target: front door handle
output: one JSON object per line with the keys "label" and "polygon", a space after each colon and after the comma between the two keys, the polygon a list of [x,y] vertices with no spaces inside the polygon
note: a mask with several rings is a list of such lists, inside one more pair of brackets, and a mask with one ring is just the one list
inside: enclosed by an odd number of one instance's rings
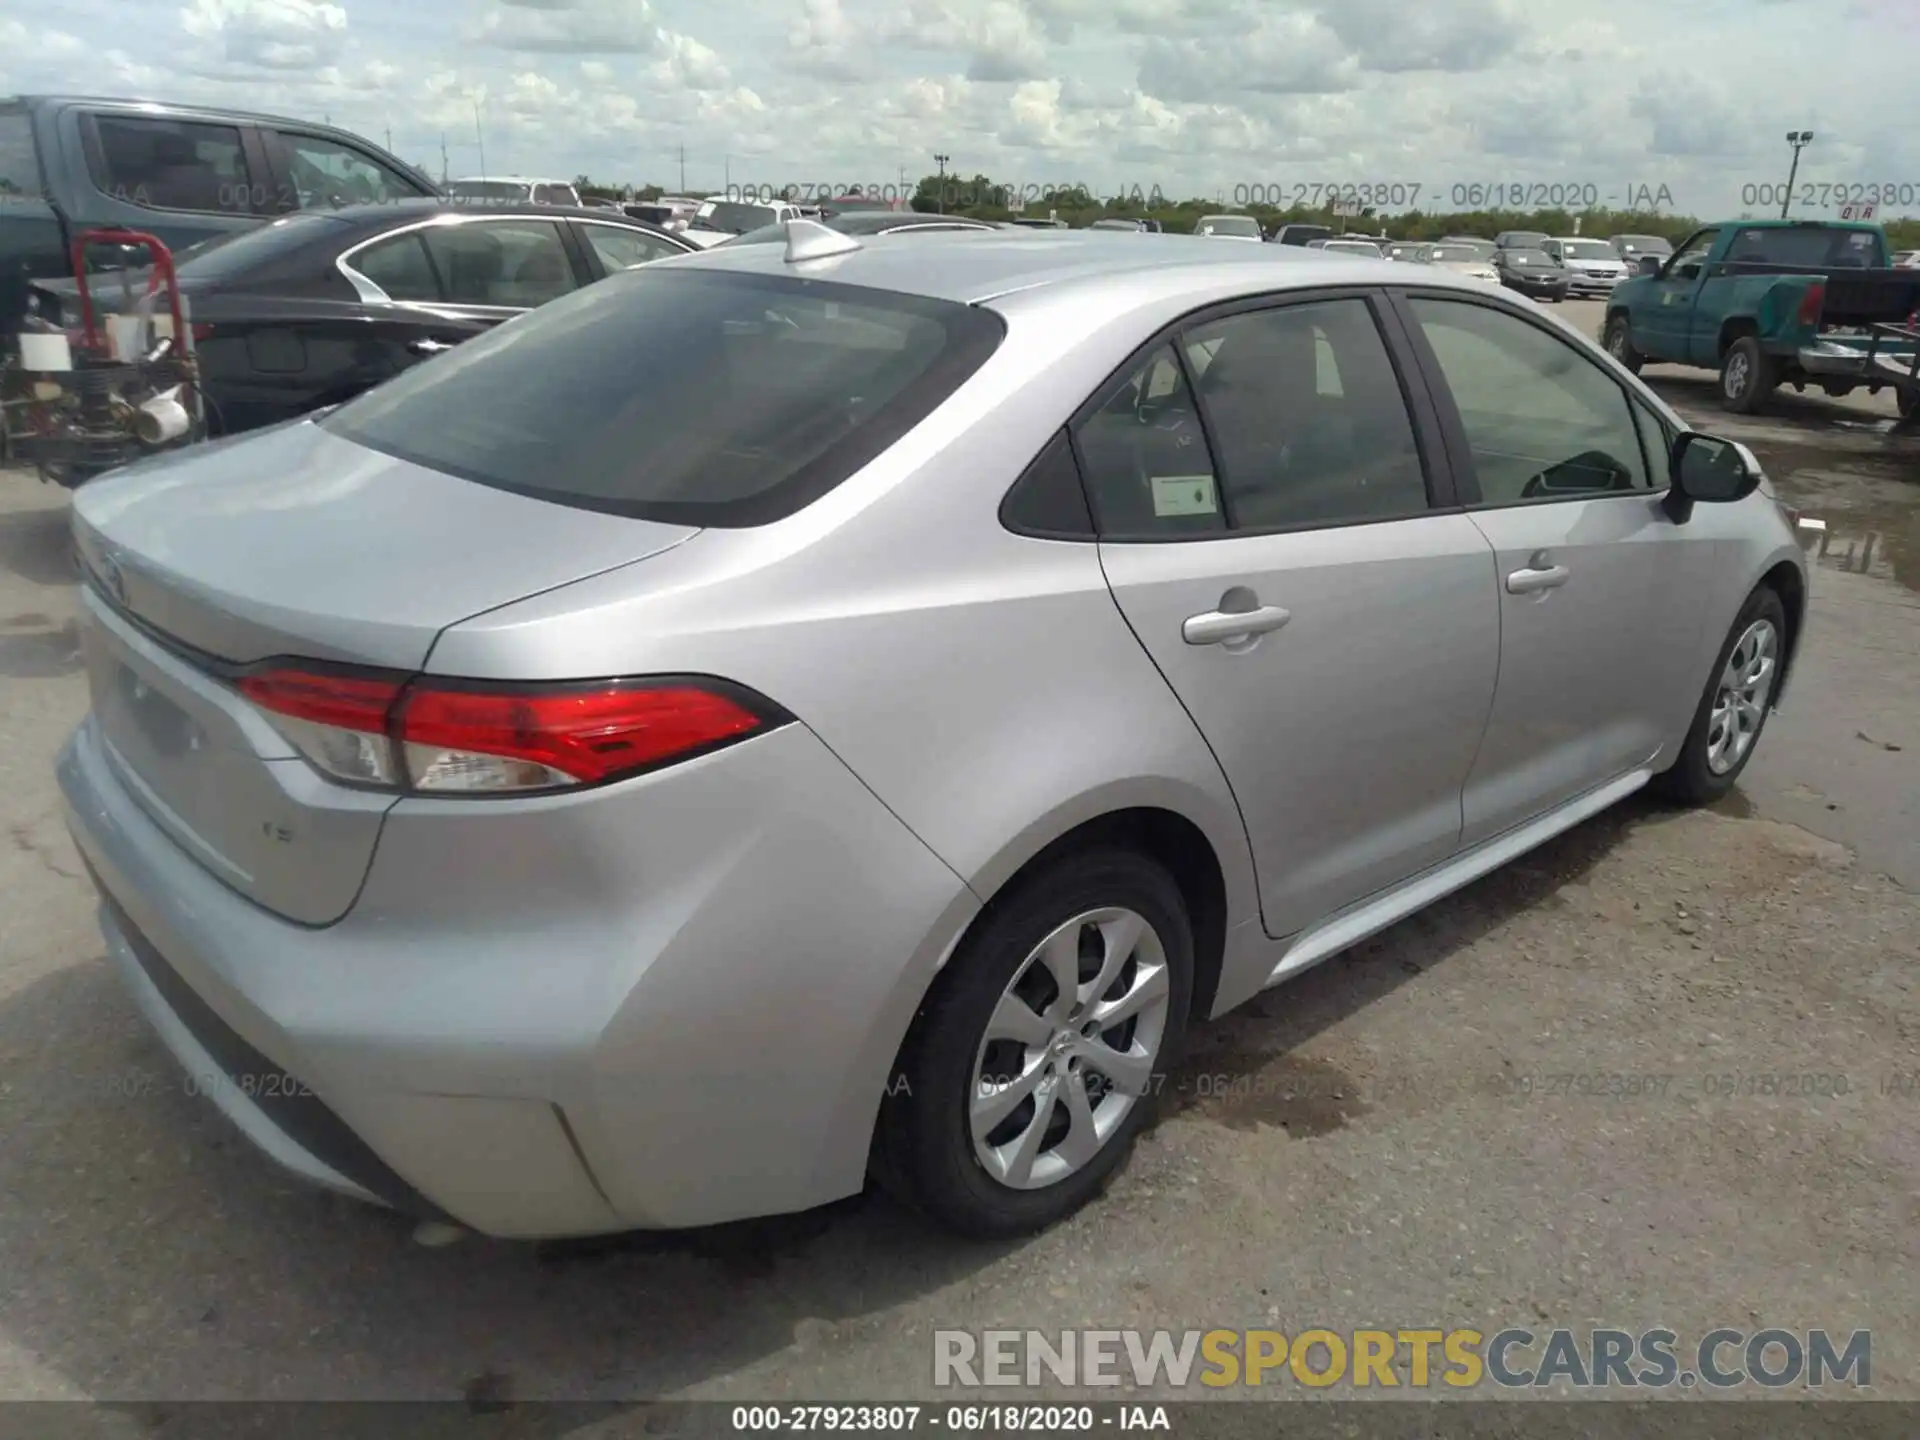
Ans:
{"label": "front door handle", "polygon": [[407,348],[413,353],[421,355],[435,355],[454,348],[453,344],[435,339],[426,338],[415,340],[409,343]]}
{"label": "front door handle", "polygon": [[1262,635],[1278,629],[1290,621],[1290,612],[1277,606],[1263,606],[1250,611],[1240,612],[1212,611],[1189,617],[1182,624],[1183,639],[1190,645],[1209,645]]}
{"label": "front door handle", "polygon": [[1506,580],[1506,588],[1509,594],[1520,595],[1533,594],[1556,588],[1566,583],[1571,573],[1566,567],[1557,565],[1541,568],[1526,568],[1511,573]]}

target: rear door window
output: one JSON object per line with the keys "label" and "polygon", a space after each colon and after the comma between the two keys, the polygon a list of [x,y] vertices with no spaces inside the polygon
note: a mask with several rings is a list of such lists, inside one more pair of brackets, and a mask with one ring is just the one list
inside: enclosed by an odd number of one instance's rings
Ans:
{"label": "rear door window", "polygon": [[[1387,350],[1366,300],[1355,298],[1305,303],[1237,314],[1205,323],[1186,336],[1190,366],[1201,372],[1199,392],[1235,528],[1260,530],[1329,526],[1418,515],[1429,506],[1424,471],[1406,405]],[[1204,368],[1195,352],[1209,353]]]}
{"label": "rear door window", "polygon": [[1877,235],[1870,231],[1799,227],[1793,228],[1749,228],[1737,232],[1727,251],[1726,260],[1733,263],[1755,263],[1816,267],[1871,267],[1881,262]]}
{"label": "rear door window", "polygon": [[391,300],[398,302],[437,302],[445,299],[421,233],[413,231],[382,240],[356,253],[345,263],[378,288]]}
{"label": "rear door window", "polygon": [[576,288],[577,282],[559,227],[551,221],[503,220],[469,220],[461,224],[433,227],[422,233],[450,303],[522,309],[540,306]]}
{"label": "rear door window", "polygon": [[471,481],[578,507],[692,525],[745,526],[767,523],[800,509],[875,458],[945,401],[993,353],[1005,332],[1001,318],[980,307],[796,277],[649,267],[622,272],[464,344],[452,363],[416,367],[343,407],[320,423],[347,439]]}
{"label": "rear door window", "polygon": [[254,182],[246,161],[241,131],[233,126],[102,113],[93,118],[99,147],[94,159],[94,180],[106,194],[133,204],[156,209],[204,212],[248,212],[256,209]]}

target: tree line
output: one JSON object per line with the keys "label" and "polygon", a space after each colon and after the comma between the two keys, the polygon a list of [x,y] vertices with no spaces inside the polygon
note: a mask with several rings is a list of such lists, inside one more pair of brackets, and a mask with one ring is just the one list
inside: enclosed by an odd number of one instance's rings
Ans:
{"label": "tree line", "polygon": [[[915,211],[950,213],[989,221],[1049,215],[1079,229],[1101,219],[1151,219],[1168,233],[1191,233],[1202,216],[1227,212],[1252,215],[1268,233],[1283,223],[1308,223],[1395,240],[1426,241],[1457,234],[1490,237],[1509,230],[1571,235],[1577,219],[1581,234],[1603,238],[1615,234],[1659,235],[1675,245],[1712,220],[1769,218],[1753,214],[1701,217],[1644,210],[1583,209],[1428,211],[1413,209],[1384,217],[1368,206],[1352,217],[1335,216],[1330,206],[1296,205],[1286,208],[1263,205],[1233,206],[1200,197],[1171,201],[1155,190],[1144,194],[1138,187],[1104,197],[1075,186],[1050,190],[1002,185],[979,173],[923,176],[912,189],[908,202]],[[667,192],[661,186],[608,185],[581,175],[574,182],[581,195],[625,202],[652,200]],[[1900,218],[1881,222],[1893,249],[1920,248],[1920,218]],[[804,202],[807,198],[796,191],[792,198]]]}

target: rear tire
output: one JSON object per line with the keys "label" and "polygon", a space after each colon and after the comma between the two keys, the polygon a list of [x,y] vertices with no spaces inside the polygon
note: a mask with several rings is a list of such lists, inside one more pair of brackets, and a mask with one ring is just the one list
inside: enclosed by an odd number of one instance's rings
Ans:
{"label": "rear tire", "polygon": [[[1043,1229],[1073,1213],[1104,1190],[1146,1122],[1185,1031],[1193,978],[1193,931],[1179,888],[1162,867],[1132,850],[1104,849],[1064,857],[995,899],[947,965],[914,1024],[883,1102],[876,1139],[875,1177],[901,1201],[962,1234],[978,1238],[1011,1238]],[[1104,997],[1106,1006],[1130,1001],[1138,1006],[1108,1030],[1089,1034],[1089,1018]],[[1102,1052],[1133,1077],[1129,1095],[1100,1067]],[[1056,982],[1055,962],[1073,970],[1075,995]],[[1114,977],[1096,995],[1093,988],[1103,970]]]}
{"label": "rear tire", "polygon": [[1902,421],[1911,422],[1920,416],[1920,392],[1905,390],[1897,393],[1896,398],[1897,412]]}
{"label": "rear tire", "polygon": [[[1680,805],[1704,805],[1718,800],[1732,789],[1756,749],[1776,696],[1785,654],[1786,621],[1784,606],[1777,592],[1764,584],[1748,597],[1718,653],[1689,732],[1672,767],[1654,779],[1655,792]],[[1766,670],[1759,683],[1742,684],[1764,659]]]}
{"label": "rear tire", "polygon": [[1632,373],[1639,374],[1645,359],[1632,344],[1630,322],[1625,313],[1615,315],[1609,320],[1605,334],[1605,347],[1615,360]]}
{"label": "rear tire", "polygon": [[1723,358],[1720,381],[1720,397],[1724,408],[1735,413],[1750,414],[1761,408],[1779,385],[1778,365],[1753,336],[1743,336],[1734,341]]}

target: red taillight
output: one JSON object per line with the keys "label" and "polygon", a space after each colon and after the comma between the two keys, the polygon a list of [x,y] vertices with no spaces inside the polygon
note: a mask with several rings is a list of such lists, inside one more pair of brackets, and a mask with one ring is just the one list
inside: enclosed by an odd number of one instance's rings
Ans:
{"label": "red taillight", "polygon": [[402,689],[404,680],[289,668],[278,668],[243,676],[239,688],[256,705],[275,714],[329,726],[377,734],[385,733],[387,718]]}
{"label": "red taillight", "polygon": [[193,322],[190,327],[193,339],[196,343],[211,339],[215,332],[215,328],[212,324],[203,322]]}
{"label": "red taillight", "polygon": [[278,731],[318,768],[337,779],[357,784],[393,787],[403,780],[387,730],[387,718],[403,687],[405,676],[355,674],[322,668],[276,667],[243,676],[239,683],[240,691],[271,717]]}
{"label": "red taillight", "polygon": [[595,686],[533,691],[443,688],[431,685],[411,689],[403,698],[394,732],[407,749],[407,770],[415,785],[424,789],[522,789],[601,782],[705,750],[754,731],[766,723],[762,715],[720,692],[694,682]]}
{"label": "red taillight", "polygon": [[1816,281],[1808,286],[1802,297],[1797,314],[1798,325],[1806,327],[1817,325],[1823,312],[1825,295],[1825,287],[1823,282]]}
{"label": "red taillight", "polygon": [[534,686],[450,682],[293,665],[276,666],[242,677],[238,687],[312,763],[331,776],[354,783],[432,793],[509,794],[601,783],[700,754],[781,722],[785,715],[759,697],[724,682],[696,679],[620,681]]}

